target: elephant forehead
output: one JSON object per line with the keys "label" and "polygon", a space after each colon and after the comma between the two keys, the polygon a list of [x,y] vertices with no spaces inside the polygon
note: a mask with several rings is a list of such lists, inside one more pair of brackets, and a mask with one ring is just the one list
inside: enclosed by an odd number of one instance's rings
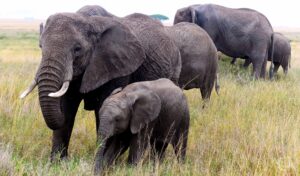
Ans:
{"label": "elephant forehead", "polygon": [[122,110],[126,108],[126,104],[125,102],[118,99],[110,99],[103,104],[103,109],[106,109],[106,112],[117,113],[118,113]]}

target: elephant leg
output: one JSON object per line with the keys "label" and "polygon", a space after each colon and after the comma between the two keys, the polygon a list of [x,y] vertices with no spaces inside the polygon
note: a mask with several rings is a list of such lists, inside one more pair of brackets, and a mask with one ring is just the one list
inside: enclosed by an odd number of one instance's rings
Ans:
{"label": "elephant leg", "polygon": [[125,141],[118,139],[120,138],[117,138],[107,146],[107,151],[105,153],[104,157],[107,161],[107,164],[110,165],[120,156],[127,150],[129,146],[129,142],[123,142]]}
{"label": "elephant leg", "polygon": [[61,159],[66,158],[68,155],[68,148],[71,135],[74,123],[75,118],[79,105],[81,101],[81,98],[73,98],[74,95],[66,95],[66,97],[63,97],[63,103],[64,113],[66,120],[64,127],[60,129],[56,130],[53,131],[52,143],[51,160],[53,162],[56,158],[58,154]]}
{"label": "elephant leg", "polygon": [[236,61],[237,58],[233,57],[231,63],[233,65],[235,65]]}
{"label": "elephant leg", "polygon": [[144,129],[139,133],[133,136],[130,143],[130,148],[128,158],[128,163],[133,165],[137,165],[139,161],[140,161],[144,154],[146,149],[147,149],[148,145],[148,141],[149,141],[148,137],[142,132],[147,131]]}
{"label": "elephant leg", "polygon": [[202,83],[199,79],[199,84],[201,85],[200,87],[200,91],[202,98],[204,101],[208,101],[210,98],[211,94],[214,84],[215,77],[210,75],[206,75],[206,76],[203,82]]}
{"label": "elephant leg", "polygon": [[189,114],[186,114],[186,115],[185,119],[187,120],[182,121],[180,128],[177,130],[176,134],[172,140],[172,145],[174,149],[175,154],[177,157],[178,161],[182,162],[185,160],[186,156],[187,145],[189,129]]}
{"label": "elephant leg", "polygon": [[263,60],[260,58],[253,58],[252,62],[253,64],[253,70],[252,74],[256,80],[257,79],[260,77],[263,64]]}
{"label": "elephant leg", "polygon": [[267,57],[269,56],[266,55],[264,60],[263,61],[261,68],[260,77],[261,78],[265,79],[267,70]]}
{"label": "elephant leg", "polygon": [[120,137],[115,136],[108,139],[107,143],[103,144],[105,146],[101,146],[96,155],[95,162],[95,173],[100,173],[103,169],[112,165],[117,158],[121,155],[127,150],[130,142],[120,138]]}
{"label": "elephant leg", "polygon": [[280,66],[280,63],[276,63],[278,62],[274,63],[274,74],[277,74],[278,70]]}
{"label": "elephant leg", "polygon": [[181,136],[176,136],[176,138],[172,141],[172,145],[174,149],[175,154],[179,162],[180,161],[184,161],[186,156],[187,140],[187,136],[185,135],[179,135]]}
{"label": "elephant leg", "polygon": [[244,68],[248,68],[251,63],[251,59],[245,59],[245,61],[243,65]]}
{"label": "elephant leg", "polygon": [[153,142],[151,150],[152,150],[152,155],[156,157],[157,156],[160,161],[164,158],[165,151],[168,145],[169,144],[163,141],[156,141],[154,142]]}

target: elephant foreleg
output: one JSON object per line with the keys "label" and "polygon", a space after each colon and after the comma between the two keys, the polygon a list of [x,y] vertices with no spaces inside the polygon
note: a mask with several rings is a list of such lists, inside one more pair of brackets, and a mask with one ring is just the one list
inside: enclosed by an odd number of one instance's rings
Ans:
{"label": "elephant foreleg", "polygon": [[130,148],[128,158],[128,163],[133,165],[137,165],[140,160],[144,154],[145,151],[148,145],[148,140],[149,142],[148,136],[143,133],[144,131],[143,129],[142,132],[139,134],[134,135],[131,140],[130,144]]}
{"label": "elephant foreleg", "polygon": [[101,144],[105,146],[101,146],[96,155],[95,162],[95,166],[94,170],[95,174],[99,174],[103,171],[102,170],[111,165],[112,165],[115,160],[126,151],[129,145],[129,142],[121,138],[125,137],[123,136],[116,136],[109,139],[108,139],[107,143],[103,144]]}
{"label": "elephant foreleg", "polygon": [[66,95],[62,101],[63,101],[63,109],[66,120],[64,127],[60,129],[56,130],[53,131],[52,143],[51,160],[52,161],[54,161],[58,155],[60,159],[65,158],[68,156],[68,148],[71,135],[74,123],[74,121],[81,99],[82,98],[74,98],[74,97],[70,95]]}
{"label": "elephant foreleg", "polygon": [[165,151],[168,145],[169,144],[163,141],[155,141],[152,145],[152,154],[153,156],[157,156],[160,161],[164,158]]}

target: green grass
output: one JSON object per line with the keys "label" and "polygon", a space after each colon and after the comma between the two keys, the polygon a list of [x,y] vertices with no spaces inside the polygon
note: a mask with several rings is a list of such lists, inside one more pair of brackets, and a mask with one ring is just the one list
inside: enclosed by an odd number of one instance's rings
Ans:
{"label": "green grass", "polygon": [[40,50],[38,46],[39,33],[35,32],[22,31],[10,30],[0,30],[0,64],[2,62],[1,61],[6,62],[21,62],[19,61],[25,62],[40,58]]}
{"label": "green grass", "polygon": [[[293,65],[287,77],[284,76],[281,69],[277,81],[252,81],[249,70],[242,69],[240,65],[243,61],[238,61],[237,66],[231,66],[227,57],[220,61],[220,83],[221,87],[219,96],[214,92],[206,108],[202,109],[202,101],[198,90],[185,91],[190,106],[191,122],[188,146],[187,159],[184,164],[178,163],[170,147],[163,163],[155,166],[147,157],[136,167],[132,167],[125,164],[126,157],[121,157],[115,166],[109,169],[105,174],[124,175],[296,175],[300,174],[300,120],[299,116],[300,98],[300,65]],[[23,100],[18,99],[19,94],[29,85],[34,76],[39,60],[38,40],[37,33],[11,33],[0,33],[0,53],[2,61],[0,65],[0,144],[0,175],[92,175],[93,163],[96,145],[95,119],[93,113],[85,111],[81,107],[77,115],[69,149],[69,159],[60,163],[50,164],[49,159],[51,147],[51,130],[47,128],[40,110],[36,90]],[[29,58],[25,60],[13,58],[22,56],[22,54]],[[11,54],[5,54],[6,50],[11,50]],[[297,54],[291,59],[296,61]],[[294,43],[294,48],[300,44]]]}

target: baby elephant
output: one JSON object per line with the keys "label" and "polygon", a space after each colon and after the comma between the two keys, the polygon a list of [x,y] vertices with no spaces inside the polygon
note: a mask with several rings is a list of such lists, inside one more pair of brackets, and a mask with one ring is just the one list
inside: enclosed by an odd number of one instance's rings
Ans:
{"label": "baby elephant", "polygon": [[97,152],[95,160],[95,174],[99,174],[106,167],[112,164],[115,159],[122,154],[129,148],[128,164],[137,164],[143,155],[150,142],[151,148],[151,152],[161,160],[169,143],[171,143],[179,160],[185,160],[188,135],[189,123],[189,113],[187,101],[181,89],[168,79],[163,78],[153,81],[138,82],[126,86],[123,90],[117,89],[105,100],[99,112],[100,124],[98,132],[98,139],[102,139],[102,143]]}

